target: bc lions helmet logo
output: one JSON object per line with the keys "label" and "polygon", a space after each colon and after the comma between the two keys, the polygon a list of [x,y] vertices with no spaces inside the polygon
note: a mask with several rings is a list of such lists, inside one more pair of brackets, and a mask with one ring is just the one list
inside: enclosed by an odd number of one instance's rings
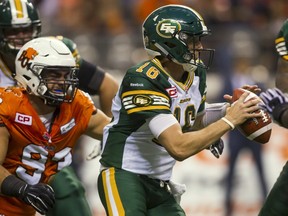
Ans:
{"label": "bc lions helmet logo", "polygon": [[26,66],[28,70],[29,69],[28,67],[30,60],[33,60],[39,53],[34,49],[30,47],[28,48],[22,52],[22,53],[18,59],[21,63],[21,65],[24,69]]}

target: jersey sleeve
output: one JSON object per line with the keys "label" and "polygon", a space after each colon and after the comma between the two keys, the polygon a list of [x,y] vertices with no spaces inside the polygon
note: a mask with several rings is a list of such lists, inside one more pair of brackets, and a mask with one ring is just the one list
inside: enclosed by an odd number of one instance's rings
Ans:
{"label": "jersey sleeve", "polygon": [[[170,87],[164,76],[162,75],[156,67],[152,66],[148,67],[144,70],[138,73],[137,68],[131,68],[126,75],[122,82],[122,85],[120,91],[120,96],[124,109],[128,115],[132,115],[137,117],[141,115],[141,118],[150,118],[156,115],[163,113],[167,114],[171,113],[170,108],[171,103],[170,98],[166,90],[165,91],[165,86]],[[155,70],[152,72],[150,71]]]}
{"label": "jersey sleeve", "polygon": [[86,129],[88,125],[90,119],[93,114],[97,112],[97,108],[94,105],[93,101],[88,93],[84,92],[85,91],[78,90],[77,93],[76,97],[75,95],[76,100],[74,99],[76,104],[74,109],[79,111],[76,112],[79,120],[79,122],[78,122],[83,128],[82,132],[84,132]]}
{"label": "jersey sleeve", "polygon": [[288,61],[288,18],[283,24],[281,29],[280,30],[276,39],[275,38],[275,43],[276,51],[278,52],[279,56],[283,58],[286,61]]}

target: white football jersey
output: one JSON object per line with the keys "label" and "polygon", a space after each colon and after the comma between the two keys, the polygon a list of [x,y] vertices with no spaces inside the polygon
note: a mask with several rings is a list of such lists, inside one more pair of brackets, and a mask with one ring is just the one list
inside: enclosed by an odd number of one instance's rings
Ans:
{"label": "white football jersey", "polygon": [[0,87],[13,86],[16,84],[16,83],[12,77],[11,76],[11,71],[5,64],[1,58],[0,59]]}

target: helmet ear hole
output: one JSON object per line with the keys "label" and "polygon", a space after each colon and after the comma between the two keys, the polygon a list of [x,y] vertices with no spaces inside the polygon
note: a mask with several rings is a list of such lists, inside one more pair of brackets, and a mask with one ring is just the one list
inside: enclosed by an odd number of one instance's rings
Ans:
{"label": "helmet ear hole", "polygon": [[23,76],[28,82],[31,78],[30,77],[24,74]]}
{"label": "helmet ear hole", "polygon": [[26,89],[29,94],[33,93],[32,92],[31,88],[30,88],[28,85]]}

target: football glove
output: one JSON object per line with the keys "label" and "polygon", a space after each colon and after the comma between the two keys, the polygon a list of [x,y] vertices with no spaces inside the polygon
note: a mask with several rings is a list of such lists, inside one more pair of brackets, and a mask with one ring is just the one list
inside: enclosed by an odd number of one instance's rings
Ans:
{"label": "football glove", "polygon": [[277,106],[278,106],[282,104],[288,103],[288,99],[286,95],[279,89],[277,88],[272,88],[274,89],[269,89],[264,92],[260,93],[260,97],[263,101],[265,105],[265,107],[264,107],[269,113],[273,113],[273,109]]}
{"label": "football glove", "polygon": [[48,185],[43,183],[39,183],[34,185],[30,185],[13,175],[8,175],[3,181],[1,185],[1,191],[3,195],[5,195],[19,198],[20,199],[26,203],[31,205],[36,211],[43,215],[46,214],[49,209],[53,207],[55,200],[54,192],[51,186]]}
{"label": "football glove", "polygon": [[209,149],[211,153],[217,158],[221,157],[219,156],[222,155],[224,148],[224,143],[222,139],[221,138],[215,142],[211,145],[209,146],[208,151]]}
{"label": "football glove", "polygon": [[27,184],[21,187],[19,191],[19,198],[21,199],[28,204],[29,204],[38,212],[43,215],[46,214],[49,209],[52,208],[55,202],[54,192],[51,186],[48,185],[43,183],[39,183],[35,185],[29,185]]}
{"label": "football glove", "polygon": [[97,157],[101,154],[101,143],[96,143],[94,146],[94,147],[92,151],[86,158],[86,160],[91,160]]}
{"label": "football glove", "polygon": [[175,199],[178,204],[180,204],[181,198],[181,197],[186,191],[186,185],[184,184],[179,184],[174,182],[170,180],[169,183],[169,185],[171,192]]}

